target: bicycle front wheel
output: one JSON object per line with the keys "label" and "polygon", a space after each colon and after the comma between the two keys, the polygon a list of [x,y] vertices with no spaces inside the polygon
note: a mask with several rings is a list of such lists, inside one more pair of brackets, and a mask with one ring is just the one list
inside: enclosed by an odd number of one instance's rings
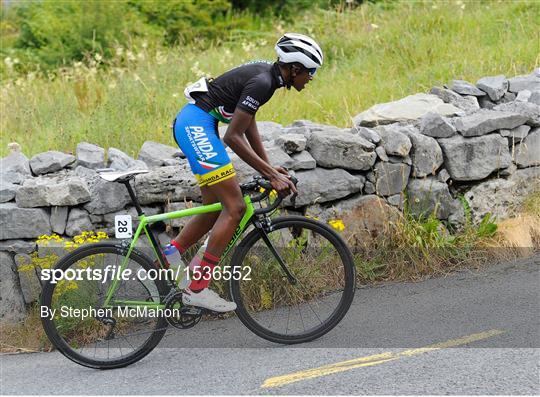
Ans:
{"label": "bicycle front wheel", "polygon": [[[142,359],[158,344],[166,331],[167,325],[166,319],[157,308],[162,306],[163,299],[167,292],[167,284],[161,280],[149,280],[150,270],[155,269],[149,258],[135,250],[131,253],[125,268],[130,272],[129,279],[118,281],[117,288],[110,300],[110,305],[103,305],[115,274],[111,271],[119,268],[125,258],[125,249],[112,243],[97,243],[77,249],[60,260],[54,269],[59,275],[62,271],[64,278],[54,283],[49,281],[44,285],[41,297],[41,318],[44,329],[51,343],[64,355],[71,360],[83,366],[100,369],[109,369],[122,367]],[[45,307],[48,312],[43,316]]]}
{"label": "bicycle front wheel", "polygon": [[252,230],[240,244],[231,259],[232,270],[241,270],[243,276],[238,280],[231,280],[231,294],[237,305],[237,314],[241,321],[253,332],[263,338],[274,342],[286,344],[303,343],[320,337],[335,327],[346,314],[353,300],[355,289],[355,270],[353,258],[343,239],[329,227],[319,222],[300,216],[288,216],[274,219],[265,239],[259,229]]}

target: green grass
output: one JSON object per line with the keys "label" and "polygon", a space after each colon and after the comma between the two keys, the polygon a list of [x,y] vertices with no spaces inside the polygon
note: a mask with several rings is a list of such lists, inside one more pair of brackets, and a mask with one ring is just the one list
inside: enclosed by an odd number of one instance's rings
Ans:
{"label": "green grass", "polygon": [[423,2],[404,1],[388,6],[366,4],[349,12],[311,11],[291,25],[269,19],[249,42],[244,39],[202,51],[183,47],[165,49],[152,42],[145,48],[130,48],[135,60],[127,60],[127,48],[116,58],[101,61],[108,67],[96,67],[92,62],[63,70],[57,78],[47,78],[38,74],[20,77],[13,74],[3,80],[1,94],[0,153],[5,156],[7,143],[15,141],[21,144],[25,154],[30,155],[52,149],[73,152],[78,142],[87,141],[106,147],[116,147],[135,156],[144,141],[151,140],[174,145],[170,130],[171,122],[184,102],[183,89],[188,82],[195,81],[202,72],[215,76],[240,63],[254,59],[274,59],[273,43],[283,31],[298,31],[313,35],[321,42],[327,57],[324,67],[303,93],[281,90],[260,111],[257,118],[287,124],[297,119],[306,119],[345,127],[351,125],[351,117],[375,104],[397,99],[414,93],[428,91],[433,85],[442,85],[454,77],[474,82],[480,77],[498,74],[509,76],[528,73],[539,64],[538,31],[532,27],[540,25],[540,5],[537,1]]}

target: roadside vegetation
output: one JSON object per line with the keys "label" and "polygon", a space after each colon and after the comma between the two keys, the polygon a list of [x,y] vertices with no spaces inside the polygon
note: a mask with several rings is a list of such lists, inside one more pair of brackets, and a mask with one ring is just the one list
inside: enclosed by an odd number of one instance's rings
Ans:
{"label": "roadside vegetation", "polygon": [[275,59],[273,44],[280,34],[289,31],[307,32],[321,42],[326,54],[325,65],[303,93],[280,91],[258,114],[258,120],[271,120],[285,125],[299,118],[345,127],[351,125],[351,117],[373,105],[427,90],[455,78],[475,81],[481,76],[500,74],[511,76],[528,73],[540,62],[537,48],[530,44],[537,40],[536,31],[530,27],[538,25],[538,5],[533,1],[482,1],[466,2],[458,0],[445,2],[415,1],[365,3],[355,7],[332,6],[297,10],[283,16],[268,14],[256,15],[250,10],[229,9],[222,18],[220,34],[202,32],[198,41],[188,37],[167,43],[165,31],[157,25],[144,25],[137,31],[122,30],[122,38],[113,35],[105,44],[96,45],[100,31],[93,32],[84,44],[91,48],[73,59],[64,58],[61,67],[53,68],[42,60],[44,53],[38,56],[30,49],[16,49],[13,44],[21,34],[6,16],[2,21],[3,37],[0,104],[3,116],[0,121],[0,154],[5,155],[7,142],[17,141],[28,156],[52,149],[73,152],[78,142],[87,141],[106,147],[114,146],[135,157],[144,141],[152,140],[172,145],[170,127],[176,113],[184,103],[183,88],[203,75],[215,76],[232,67],[253,59]]}

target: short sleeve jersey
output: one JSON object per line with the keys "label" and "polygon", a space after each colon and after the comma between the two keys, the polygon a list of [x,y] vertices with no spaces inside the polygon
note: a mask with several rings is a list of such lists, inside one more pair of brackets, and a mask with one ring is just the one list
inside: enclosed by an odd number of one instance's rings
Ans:
{"label": "short sleeve jersey", "polygon": [[264,61],[256,61],[242,65],[231,70],[208,82],[208,92],[202,93],[198,93],[194,96],[197,106],[211,114],[219,120],[226,123],[230,123],[233,113],[237,107],[250,114],[254,115],[260,107],[268,101],[277,89],[284,86],[284,82],[277,64]]}

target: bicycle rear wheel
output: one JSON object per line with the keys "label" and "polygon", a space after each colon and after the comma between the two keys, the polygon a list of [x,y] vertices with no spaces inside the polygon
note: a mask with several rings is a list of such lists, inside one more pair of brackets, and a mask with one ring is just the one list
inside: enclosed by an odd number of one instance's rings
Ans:
{"label": "bicycle rear wheel", "polygon": [[231,259],[231,269],[242,269],[242,280],[231,280],[231,294],[237,305],[236,313],[240,319],[249,329],[262,338],[278,343],[289,344],[306,342],[324,335],[336,326],[346,314],[353,300],[355,289],[355,269],[352,255],[341,237],[325,224],[301,216],[287,216],[272,220],[272,225],[267,235],[270,242],[284,262],[286,267],[295,279],[297,283],[292,283],[259,230],[252,230],[240,244]]}
{"label": "bicycle rear wheel", "polygon": [[[44,285],[41,297],[41,306],[48,309],[48,315],[41,318],[44,329],[51,343],[64,355],[71,360],[81,365],[93,368],[108,369],[123,367],[142,359],[159,343],[166,331],[168,321],[156,310],[137,309],[135,304],[119,303],[115,306],[114,301],[146,302],[154,306],[161,303],[168,290],[166,283],[161,280],[150,281],[145,279],[145,274],[154,267],[149,258],[135,250],[131,253],[126,268],[131,270],[130,280],[121,280],[114,295],[111,308],[102,307],[112,279],[110,272],[104,281],[94,276],[99,272],[106,275],[106,269],[119,268],[125,257],[125,249],[113,243],[97,243],[77,249],[60,260],[54,269],[61,269],[68,278],[53,284],[50,280]],[[78,271],[81,277],[71,280]]]}

